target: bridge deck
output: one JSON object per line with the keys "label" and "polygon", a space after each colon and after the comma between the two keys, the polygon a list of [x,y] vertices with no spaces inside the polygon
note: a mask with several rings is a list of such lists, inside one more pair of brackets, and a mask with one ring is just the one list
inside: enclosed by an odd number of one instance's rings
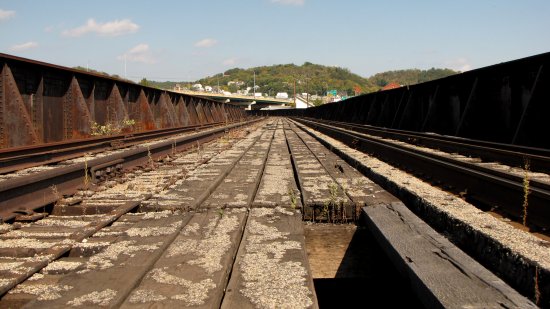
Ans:
{"label": "bridge deck", "polygon": [[[267,308],[277,307],[318,308],[318,304],[305,244],[305,235],[302,220],[340,223],[356,219],[364,205],[368,214],[399,201],[334,154],[293,122],[280,119],[271,119],[258,124],[236,141],[220,140],[213,144],[197,145],[197,149],[162,166],[134,172],[131,179],[111,184],[90,197],[84,194],[79,216],[64,202],[53,209],[57,215],[22,225],[0,234],[0,287],[9,291],[0,301],[0,307],[32,308],[78,306],[134,307]],[[475,292],[474,298],[485,304],[505,304],[510,307],[516,306],[515,299],[530,303],[508,287],[505,294]],[[467,277],[450,282],[447,288],[462,291],[473,283],[489,290],[500,279],[488,274],[484,282]],[[417,250],[413,259],[423,267],[437,267],[438,273],[446,273],[451,267],[456,273],[455,264],[424,264],[423,256],[433,254],[430,250]],[[439,297],[453,298],[451,304],[467,306],[476,304],[458,294],[449,293]],[[400,222],[380,225],[380,229],[389,228]],[[403,245],[403,239],[398,237],[390,242]],[[12,289],[7,287],[15,282],[23,281]],[[447,242],[448,250],[459,250]],[[41,270],[28,279],[33,270]]]}

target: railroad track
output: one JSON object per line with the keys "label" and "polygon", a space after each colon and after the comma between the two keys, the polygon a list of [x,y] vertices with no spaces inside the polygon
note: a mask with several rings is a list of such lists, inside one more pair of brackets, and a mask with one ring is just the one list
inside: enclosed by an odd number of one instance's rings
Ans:
{"label": "railroad track", "polygon": [[[471,160],[459,160],[451,155],[443,155],[439,152],[424,149],[364,133],[359,130],[366,132],[372,129],[348,124],[329,124],[309,119],[293,118],[298,122],[313,128],[323,133],[339,140],[351,147],[369,154],[374,154],[382,160],[399,166],[437,185],[443,186],[468,199],[485,209],[491,209],[506,213],[521,222],[525,214],[525,197],[527,193],[527,225],[539,229],[547,230],[550,226],[550,185],[546,182],[490,167]],[[540,167],[548,161],[548,157],[540,156],[540,152],[536,155],[529,153],[520,153],[514,152],[515,159],[528,157]],[[510,150],[498,149],[499,157]],[[470,148],[481,149],[482,145],[470,145]],[[438,145],[445,143],[442,138],[438,138]],[[451,147],[460,148],[455,140]],[[405,140],[412,137],[403,135],[400,137]],[[466,144],[467,140],[462,140],[460,144]],[[390,132],[391,136],[395,136],[396,132]],[[425,141],[429,137],[423,136]]]}
{"label": "railroad track", "polygon": [[[239,287],[252,277],[254,284],[248,283],[249,301],[255,304],[289,304],[285,296],[293,295],[293,304],[298,307],[316,307],[312,284],[306,260],[301,213],[319,213],[307,219],[330,221],[330,213],[320,214],[320,206],[335,207],[340,200],[342,206],[374,204],[379,190],[374,184],[320,145],[310,145],[308,134],[284,121],[263,122],[245,138],[220,148],[208,143],[199,151],[173,156],[170,160],[128,172],[117,179],[106,181],[98,191],[80,190],[76,195],[58,200],[46,216],[23,223],[2,224],[0,234],[0,295],[4,295],[0,305],[17,306],[24,304],[30,307],[70,305],[84,299],[75,296],[91,289],[115,295],[110,300],[109,306],[135,306],[151,300],[140,292],[153,290],[163,295],[167,283],[190,282],[215,282],[217,289],[198,299],[188,299],[191,295],[170,299],[183,301],[176,306],[204,303],[208,306],[219,307],[223,296],[225,307],[238,307],[243,300]],[[180,270],[183,261],[179,257],[171,263],[172,255],[199,256],[183,264],[198,265],[207,272],[198,276],[195,268]],[[199,291],[212,290],[211,285],[189,284],[188,289]],[[291,256],[292,266],[276,257],[297,249]],[[271,280],[273,268],[281,271],[276,280],[289,280],[292,284]],[[284,284],[286,288],[274,293],[271,288],[273,284]],[[188,241],[198,241],[195,249],[187,248]],[[295,181],[292,164],[299,177],[299,185]],[[333,210],[333,221],[343,215]],[[330,185],[347,190],[333,192]],[[88,294],[100,301],[102,294]],[[169,293],[182,293],[178,286]],[[334,205],[323,203],[334,198]]]}
{"label": "railroad track", "polygon": [[415,145],[432,148],[451,153],[458,153],[467,156],[476,157],[489,162],[497,162],[522,168],[528,160],[531,171],[540,171],[546,173],[550,172],[550,150],[546,149],[499,143],[436,134],[377,127],[368,125],[308,118],[302,118],[304,119],[338,127],[357,132],[379,137],[396,140]]}
{"label": "railroad track", "polygon": [[[223,135],[228,130],[246,125],[259,119],[249,121],[204,129],[195,133],[181,135],[180,131],[174,130],[167,132],[158,132],[152,135],[145,134],[136,138],[141,142],[133,141],[134,145],[125,149],[119,148],[88,159],[76,159],[69,163],[60,160],[56,166],[38,167],[34,169],[39,171],[11,178],[5,178],[0,183],[0,219],[5,222],[18,218],[22,220],[31,220],[36,216],[42,216],[33,211],[50,205],[65,195],[72,195],[80,188],[86,187],[95,181],[96,175],[103,175],[108,172],[114,174],[123,170],[127,170],[142,165],[146,165],[151,161],[194,147]],[[164,139],[156,142],[143,143],[143,138],[158,137],[163,134]],[[82,149],[78,147],[78,152],[73,152],[74,148],[66,148],[60,152],[67,151],[79,156],[83,155]],[[166,137],[177,133],[180,135],[173,137]],[[92,140],[88,147],[94,147]],[[112,141],[118,140],[114,137]]]}
{"label": "railroad track", "polygon": [[127,134],[121,134],[109,136],[94,137],[80,140],[72,140],[65,142],[59,142],[33,146],[29,146],[5,149],[0,149],[0,175],[9,173],[23,169],[48,164],[52,164],[81,156],[87,153],[94,153],[123,148],[138,144],[146,141],[183,133],[206,129],[222,125],[227,125],[230,123],[220,122],[201,125],[195,125]]}
{"label": "railroad track", "polygon": [[[11,257],[23,260],[15,268],[15,275],[5,284],[0,287],[0,296],[72,250],[83,256],[87,256],[95,250],[101,249],[105,246],[100,241],[92,240],[92,235],[113,234],[114,227],[118,224],[123,225],[127,222],[134,222],[144,219],[144,213],[140,216],[136,216],[131,213],[153,196],[166,189],[202,164],[208,161],[224,149],[207,145],[203,150],[190,153],[178,154],[168,162],[160,162],[154,170],[144,171],[140,170],[125,174],[119,183],[124,183],[124,189],[116,182],[109,184],[107,188],[90,196],[85,190],[69,198],[59,200],[54,207],[52,214],[36,220],[32,223],[26,224],[4,225],[9,227],[9,231],[3,231],[0,255],[5,258]],[[153,221],[168,217],[176,210],[151,216]],[[24,243],[30,236],[35,240],[28,243]],[[18,272],[17,269],[25,269],[25,272]],[[222,146],[228,148],[230,144]],[[80,242],[81,246],[74,246]]]}
{"label": "railroad track", "polygon": [[[37,218],[31,222],[0,225],[0,307],[29,308],[80,306],[99,306],[123,308],[176,307],[232,308],[275,307],[317,308],[317,303],[306,253],[302,220],[342,222],[349,216],[353,219],[355,206],[374,210],[402,203],[352,167],[294,123],[276,118],[251,125],[256,127],[242,132],[237,141],[219,139],[215,142],[205,143],[200,150],[172,155],[169,159],[125,173],[119,177],[104,182],[98,191],[83,190],[72,196],[59,200],[44,218]],[[463,276],[467,279],[457,285],[468,290],[469,298],[459,297],[452,300],[462,303],[478,302],[477,284],[483,285],[487,303],[504,303],[512,307],[516,301],[506,293],[516,293],[493,278],[479,281],[475,275]],[[440,258],[429,250],[429,254],[455,273],[465,272],[449,264],[457,255]]]}
{"label": "railroad track", "polygon": [[[261,304],[291,304],[298,307],[317,308],[312,285],[307,266],[299,206],[289,204],[266,208],[259,206],[266,201],[274,201],[273,185],[264,181],[264,172],[267,166],[279,164],[281,152],[287,150],[281,125],[263,122],[261,128],[235,142],[220,146],[224,141],[206,144],[202,150],[178,156],[151,169],[134,171],[125,175],[123,180],[107,189],[89,196],[85,193],[66,199],[55,205],[51,215],[27,224],[12,224],[0,234],[0,284],[1,306],[31,308],[90,305],[116,307],[147,307],[153,302],[163,302],[169,307],[202,305],[206,307],[237,307],[244,302],[257,306]],[[277,280],[288,280],[279,292],[269,289],[274,280],[265,275],[274,268],[283,270]],[[280,258],[287,250],[293,250],[290,266]],[[245,290],[248,294],[241,294],[239,287],[251,276],[253,281]],[[289,179],[278,179],[278,183],[294,180],[291,173]],[[284,192],[278,199],[289,199]],[[283,296],[294,295],[290,301]]]}

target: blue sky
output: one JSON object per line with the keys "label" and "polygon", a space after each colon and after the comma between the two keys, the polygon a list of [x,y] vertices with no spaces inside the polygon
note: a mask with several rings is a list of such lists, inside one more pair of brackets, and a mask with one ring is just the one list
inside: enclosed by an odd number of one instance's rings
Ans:
{"label": "blue sky", "polygon": [[193,80],[237,67],[245,68],[265,65],[309,62],[343,67],[366,77],[381,71],[412,68],[445,67],[463,71],[550,51],[550,0],[479,0],[475,1],[417,0],[372,1],[368,0],[203,0],[199,1],[127,0],[64,1],[0,0],[0,52],[71,67],[78,65],[124,76],[124,63],[126,58],[126,76],[136,81],[144,77],[155,80]]}

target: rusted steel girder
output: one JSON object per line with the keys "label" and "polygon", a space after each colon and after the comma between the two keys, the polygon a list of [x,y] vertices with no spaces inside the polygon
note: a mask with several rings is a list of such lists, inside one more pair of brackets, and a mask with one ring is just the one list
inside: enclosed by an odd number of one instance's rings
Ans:
{"label": "rusted steel girder", "polygon": [[157,89],[110,77],[26,59],[0,53],[0,149],[87,138],[93,135],[108,135],[118,133],[129,133],[191,125],[203,125],[223,121],[230,122],[242,120],[246,115],[243,110],[237,107],[208,99]]}

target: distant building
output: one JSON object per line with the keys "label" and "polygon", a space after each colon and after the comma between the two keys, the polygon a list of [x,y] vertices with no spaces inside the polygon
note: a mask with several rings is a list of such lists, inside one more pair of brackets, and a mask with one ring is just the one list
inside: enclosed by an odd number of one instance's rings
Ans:
{"label": "distant building", "polygon": [[264,107],[259,110],[275,110],[288,109],[292,109],[292,107],[284,105],[281,106],[269,105],[266,107]]}
{"label": "distant building", "polygon": [[289,95],[288,97],[288,93],[284,92],[280,92],[276,94],[275,98],[280,99],[288,99]]}
{"label": "distant building", "polygon": [[381,91],[387,90],[394,89],[402,87],[403,86],[399,84],[394,82],[391,82],[387,84],[387,85],[382,88],[381,87]]}
{"label": "distant building", "polygon": [[205,86],[204,88],[206,92],[212,92],[213,88],[210,86]]}
{"label": "distant building", "polygon": [[204,89],[202,85],[203,84],[194,84],[193,86],[192,84],[192,89],[196,91],[204,91]]}
{"label": "distant building", "polygon": [[243,81],[229,81],[227,84],[228,86],[235,85],[238,87],[239,87],[245,84],[244,83]]}

